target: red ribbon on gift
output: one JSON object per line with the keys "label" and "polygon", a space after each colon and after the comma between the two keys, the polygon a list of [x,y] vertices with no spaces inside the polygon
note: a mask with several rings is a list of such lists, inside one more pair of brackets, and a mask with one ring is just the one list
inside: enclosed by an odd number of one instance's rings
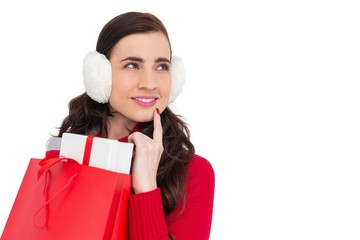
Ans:
{"label": "red ribbon on gift", "polygon": [[89,165],[91,151],[92,147],[92,143],[94,138],[94,136],[88,136],[86,140],[85,149],[84,148],[83,164],[85,165]]}

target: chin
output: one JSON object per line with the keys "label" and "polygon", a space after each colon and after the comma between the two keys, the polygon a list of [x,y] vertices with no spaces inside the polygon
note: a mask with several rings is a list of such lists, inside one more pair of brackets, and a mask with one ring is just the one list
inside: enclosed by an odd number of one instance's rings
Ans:
{"label": "chin", "polygon": [[154,121],[153,120],[153,113],[147,114],[148,113],[144,114],[141,114],[134,116],[132,120],[139,123],[146,122]]}

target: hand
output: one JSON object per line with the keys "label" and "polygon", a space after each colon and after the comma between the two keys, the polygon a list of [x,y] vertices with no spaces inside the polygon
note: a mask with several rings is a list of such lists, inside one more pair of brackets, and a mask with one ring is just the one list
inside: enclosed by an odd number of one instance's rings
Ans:
{"label": "hand", "polygon": [[160,160],[163,150],[163,145],[162,141],[163,133],[160,114],[156,110],[154,113],[153,120],[154,124],[153,139],[145,135],[140,132],[135,132],[128,136],[128,141],[135,145],[135,156],[132,164],[132,185],[135,193],[147,192],[153,190],[157,188],[156,177],[159,164]]}

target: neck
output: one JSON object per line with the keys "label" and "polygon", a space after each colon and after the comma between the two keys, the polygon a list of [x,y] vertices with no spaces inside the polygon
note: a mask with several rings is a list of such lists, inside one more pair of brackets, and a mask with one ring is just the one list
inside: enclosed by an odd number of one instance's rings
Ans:
{"label": "neck", "polygon": [[116,139],[116,140],[127,136],[129,135],[137,123],[133,121],[128,120],[118,116],[116,113],[113,117],[109,117],[108,136],[109,139]]}

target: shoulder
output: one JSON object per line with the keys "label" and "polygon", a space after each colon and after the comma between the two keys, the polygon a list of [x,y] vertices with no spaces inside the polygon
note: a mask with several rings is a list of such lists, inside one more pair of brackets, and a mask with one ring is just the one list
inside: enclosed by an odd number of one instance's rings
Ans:
{"label": "shoulder", "polygon": [[190,181],[196,179],[198,180],[196,181],[205,181],[209,183],[210,181],[210,183],[215,181],[215,173],[212,165],[209,160],[199,155],[195,154],[191,160],[189,161],[188,166],[189,179]]}
{"label": "shoulder", "polygon": [[205,168],[208,170],[214,171],[212,165],[209,160],[199,155],[195,154],[194,155],[190,161],[189,162],[189,168],[191,165],[191,167],[196,169],[204,167]]}

